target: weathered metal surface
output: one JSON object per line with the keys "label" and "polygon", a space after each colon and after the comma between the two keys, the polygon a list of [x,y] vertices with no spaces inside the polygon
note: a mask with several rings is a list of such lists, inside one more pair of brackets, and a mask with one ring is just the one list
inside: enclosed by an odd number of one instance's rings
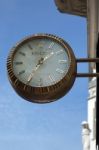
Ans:
{"label": "weathered metal surface", "polygon": [[83,17],[87,17],[87,0],[55,0],[56,6],[57,6],[59,11],[64,13],[68,13],[74,15],[82,16]]}

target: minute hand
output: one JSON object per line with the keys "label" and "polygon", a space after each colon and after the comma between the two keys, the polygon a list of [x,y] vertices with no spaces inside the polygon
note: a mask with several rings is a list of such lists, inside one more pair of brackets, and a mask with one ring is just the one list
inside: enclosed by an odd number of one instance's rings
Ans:
{"label": "minute hand", "polygon": [[37,71],[40,66],[40,64],[38,64],[35,68],[34,70],[33,68],[33,70],[29,76],[27,82],[28,84],[30,82],[34,75],[36,71]]}
{"label": "minute hand", "polygon": [[41,58],[36,66],[32,71],[28,78],[27,83],[29,83],[33,77],[35,73],[43,63],[45,61],[51,57],[54,53],[55,52],[52,52],[46,56],[44,57],[46,58]]}
{"label": "minute hand", "polygon": [[55,52],[52,52],[46,56],[45,57],[43,60],[43,62],[50,58],[54,53]]}

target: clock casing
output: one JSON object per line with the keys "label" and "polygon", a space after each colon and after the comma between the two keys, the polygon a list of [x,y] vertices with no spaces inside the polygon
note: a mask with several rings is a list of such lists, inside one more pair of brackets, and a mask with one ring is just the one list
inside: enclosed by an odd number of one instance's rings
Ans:
{"label": "clock casing", "polygon": [[[65,95],[72,87],[74,83],[76,77],[77,67],[75,56],[70,46],[62,39],[56,36],[49,34],[38,34],[27,37],[15,45],[12,49],[8,57],[7,62],[7,71],[9,80],[16,93],[26,100],[37,103],[46,103],[54,101],[59,99]],[[53,47],[49,46],[52,49],[47,49],[49,54],[44,54],[44,52],[46,53],[46,48],[42,46],[41,47],[39,46],[40,51],[40,56],[35,42],[33,46],[36,47],[32,50],[33,60],[33,65],[37,67],[32,71],[27,79],[25,76],[26,73],[30,71],[26,68],[29,68],[31,64],[30,62],[29,65],[28,64],[29,59],[26,59],[28,61],[26,62],[25,63],[25,58],[23,56],[24,60],[23,62],[16,61],[16,60],[22,57],[18,55],[20,51],[21,53],[20,55],[25,51],[27,54],[25,57],[28,57],[29,55],[28,53],[30,53],[28,49],[26,51],[25,45],[35,41],[41,41],[44,40],[43,44],[50,41],[56,44],[56,48],[54,45]],[[53,61],[53,65],[51,66],[55,66],[54,63],[54,59],[56,60],[55,64],[58,61],[60,61],[59,66],[63,66],[64,71],[64,75],[63,76],[62,70],[58,68],[59,69],[54,70],[54,69],[50,72],[52,73],[55,71],[55,75],[57,74],[58,77],[54,76],[55,80],[57,77],[57,82],[56,79],[54,83],[54,81],[50,74],[48,74],[48,82],[46,85],[45,78],[47,77],[47,73],[46,68],[49,72],[50,68],[48,69],[47,65],[50,66],[51,60]],[[57,45],[58,45],[63,48],[64,52],[65,53],[56,55],[58,50],[60,49],[57,50]],[[22,67],[18,67],[17,68],[18,64],[26,64],[23,66],[26,66],[25,70],[20,71],[17,69]],[[58,60],[59,57],[60,59],[62,55],[62,59],[63,58],[65,54],[68,60],[67,62],[62,61]],[[41,79],[37,73],[41,74],[39,73],[42,72],[42,77],[43,81],[41,85]],[[34,62],[36,55],[39,55],[37,57],[39,61],[36,61],[40,63],[36,63]],[[65,69],[66,62],[68,64],[66,70]],[[23,71],[24,76],[22,78],[22,71]],[[25,82],[26,78],[29,82]],[[40,79],[40,80],[37,79],[37,75]],[[43,77],[43,71],[44,73],[44,80]],[[31,49],[30,45],[29,49]],[[32,55],[30,58],[32,59]],[[36,79],[35,80],[35,81],[32,80]]]}

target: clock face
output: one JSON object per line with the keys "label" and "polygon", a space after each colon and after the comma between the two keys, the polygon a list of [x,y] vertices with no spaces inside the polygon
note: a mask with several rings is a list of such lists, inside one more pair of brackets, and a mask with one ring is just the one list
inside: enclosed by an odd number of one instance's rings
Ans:
{"label": "clock face", "polygon": [[36,34],[38,35],[31,36],[23,40],[16,45],[10,53],[8,57],[7,64],[7,68],[9,80],[11,84],[15,90],[20,96],[29,101],[40,103],[46,103],[54,101],[65,95],[70,89],[74,83],[76,71],[76,62],[75,57],[70,47],[64,40],[53,35],[47,34]]}
{"label": "clock face", "polygon": [[56,41],[52,39],[43,37],[44,38],[32,39],[30,40],[20,46],[15,53],[13,59],[13,70],[16,77],[22,82],[33,87],[43,87],[50,86],[57,83],[58,82],[65,76],[68,71],[70,64],[68,53],[64,47],[59,43]]}

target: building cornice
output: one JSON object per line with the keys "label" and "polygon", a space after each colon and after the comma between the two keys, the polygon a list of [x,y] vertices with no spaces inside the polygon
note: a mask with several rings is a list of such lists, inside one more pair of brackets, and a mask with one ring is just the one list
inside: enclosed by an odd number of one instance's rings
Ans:
{"label": "building cornice", "polygon": [[64,13],[73,14],[71,15],[76,15],[84,17],[87,17],[87,0],[54,0],[57,7],[60,12]]}

